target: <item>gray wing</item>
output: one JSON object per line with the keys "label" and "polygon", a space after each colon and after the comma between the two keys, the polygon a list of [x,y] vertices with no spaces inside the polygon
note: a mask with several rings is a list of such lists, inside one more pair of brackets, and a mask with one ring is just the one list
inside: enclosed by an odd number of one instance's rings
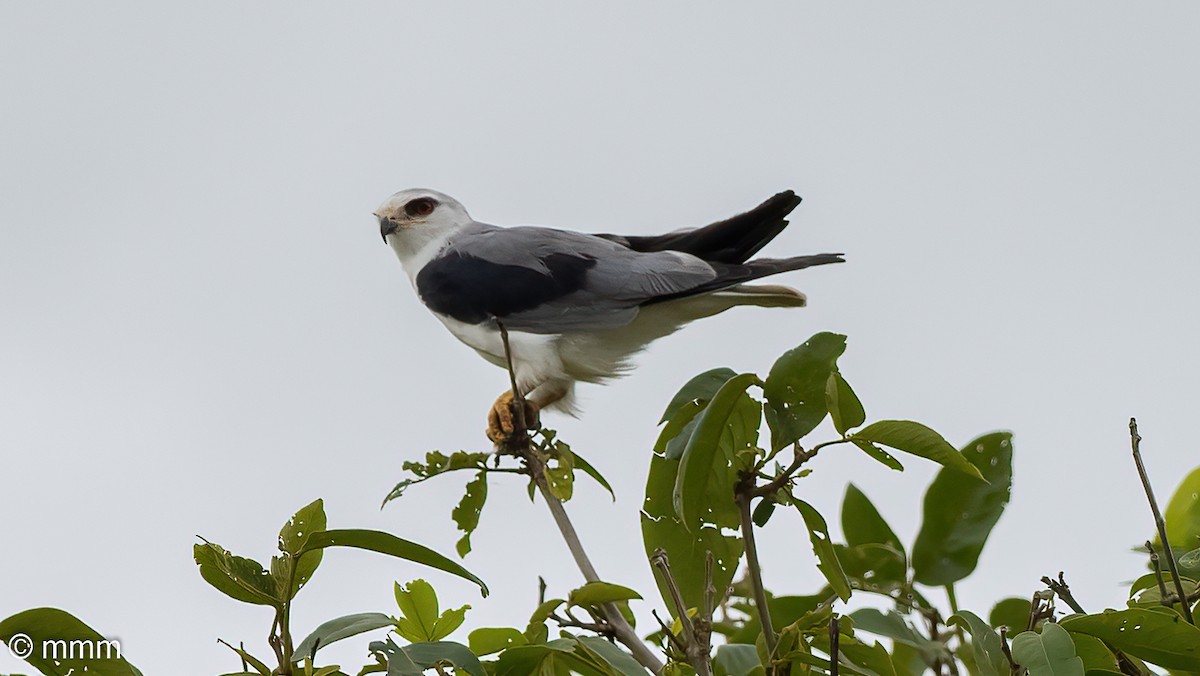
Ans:
{"label": "gray wing", "polygon": [[500,228],[478,225],[463,232],[416,275],[417,293],[431,310],[473,324],[499,319],[507,328],[538,333],[551,333],[621,326],[633,320],[641,306],[659,299],[679,297],[717,282],[720,274],[713,266],[692,255],[674,251],[640,252],[595,236],[546,228],[528,227]]}

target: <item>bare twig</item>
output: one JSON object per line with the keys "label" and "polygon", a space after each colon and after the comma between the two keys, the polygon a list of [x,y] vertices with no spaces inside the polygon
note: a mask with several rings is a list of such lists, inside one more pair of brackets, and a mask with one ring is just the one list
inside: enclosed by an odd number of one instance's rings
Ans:
{"label": "bare twig", "polygon": [[[1140,451],[1140,438],[1135,417],[1131,418],[1129,423],[1132,451],[1136,466],[1154,517],[1156,526],[1179,599],[1186,599],[1186,595],[1168,539],[1164,520],[1153,493],[1153,490],[1146,471]],[[1185,602],[1180,604],[1182,613],[1186,621],[1190,624],[1195,624],[1189,604]]]}
{"label": "bare twig", "polygon": [[1069,586],[1065,581],[1064,576],[1064,572],[1060,571],[1057,580],[1053,579],[1048,576],[1043,576],[1040,580],[1075,612],[1081,614],[1086,614],[1078,602],[1074,599]]}
{"label": "bare twig", "polygon": [[682,642],[675,635],[672,629],[658,614],[656,609],[652,609],[651,613],[672,646],[678,650],[682,654],[686,654],[686,649]]}
{"label": "bare twig", "polygon": [[[558,528],[584,578],[589,582],[601,581],[583,546],[562,502],[551,492],[546,476],[544,463],[540,455],[533,450],[525,420],[526,402],[517,385],[508,334],[503,324],[497,321],[504,348],[513,396],[512,410],[514,421],[514,452],[524,460],[529,473],[547,505]],[[601,606],[604,621],[609,625],[615,638],[627,647],[638,662],[656,674],[662,671],[664,665],[638,636],[614,603],[606,603]]]}
{"label": "bare twig", "polygon": [[999,633],[1001,644],[1001,649],[1010,666],[1010,671],[1013,675],[1020,673],[1021,667],[1017,664],[1013,658],[1007,637],[1008,627],[1002,625],[999,629]]}

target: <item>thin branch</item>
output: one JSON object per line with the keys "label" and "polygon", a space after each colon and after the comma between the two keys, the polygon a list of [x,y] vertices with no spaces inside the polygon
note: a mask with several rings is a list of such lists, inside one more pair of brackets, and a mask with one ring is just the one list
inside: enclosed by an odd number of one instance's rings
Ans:
{"label": "thin branch", "polygon": [[[517,386],[508,334],[503,324],[497,321],[504,348],[513,396],[512,409],[515,428],[513,441],[516,445],[515,451],[525,462],[529,473],[547,505],[558,528],[585,580],[589,582],[602,581],[590,560],[562,503],[550,490],[542,458],[533,450],[525,420],[526,401]],[[601,607],[605,622],[609,625],[616,639],[626,646],[638,662],[656,674],[662,671],[664,665],[638,636],[614,603],[604,603]]]}
{"label": "thin branch", "polygon": [[1069,586],[1065,581],[1064,576],[1064,572],[1060,571],[1057,580],[1053,579],[1048,576],[1042,576],[1041,581],[1052,591],[1070,607],[1075,613],[1086,614],[1086,612],[1075,599],[1072,594]]}
{"label": "thin branch", "polygon": [[1152,541],[1148,540],[1144,542],[1150,557],[1150,561],[1152,568],[1160,594],[1160,604],[1170,607],[1174,604],[1176,597],[1167,590],[1165,581],[1160,564],[1160,558],[1153,546]]}
{"label": "thin branch", "polygon": [[747,562],[756,608],[762,628],[767,654],[774,658],[777,644],[777,638],[774,631],[762,578],[761,569],[755,540],[754,529],[750,507],[751,497],[754,493],[753,484],[753,476],[749,476],[749,485],[743,484],[738,490],[736,495]]}
{"label": "thin branch", "polygon": [[686,652],[686,648],[675,635],[671,628],[658,614],[656,609],[652,609],[651,613],[672,646],[676,648],[681,654]]}
{"label": "thin branch", "polygon": [[846,443],[850,443],[850,439],[837,439],[816,444],[810,451],[805,451],[798,443],[794,444],[794,460],[782,473],[767,483],[754,489],[753,496],[758,497],[769,495],[784,487],[792,479],[794,475],[805,463],[814,458],[821,449],[829,446]]}
{"label": "thin branch", "polygon": [[[1140,453],[1140,438],[1135,417],[1131,418],[1129,423],[1132,451],[1136,466],[1151,508],[1167,561],[1179,599],[1183,600],[1187,598],[1168,539],[1165,523],[1159,508]],[[1196,625],[1188,602],[1184,601],[1181,605],[1182,614],[1188,623]]]}
{"label": "thin branch", "polygon": [[838,676],[839,672],[839,618],[835,615],[831,617],[829,628],[830,650],[830,661],[829,676]]}
{"label": "thin branch", "polygon": [[[667,588],[681,625],[683,638],[682,643],[682,650],[688,662],[696,672],[697,676],[711,676],[710,656],[711,650],[711,617],[696,619],[705,621],[705,626],[699,627],[688,614],[688,607],[671,572],[668,558],[665,551],[659,547],[650,558],[651,566],[661,575]],[[668,635],[674,635],[669,630]]]}
{"label": "thin branch", "polygon": [[1010,671],[1013,675],[1020,673],[1021,667],[1015,661],[1012,655],[1007,637],[1008,627],[1002,625],[999,629],[999,633],[1001,644],[1001,649],[1010,666]]}

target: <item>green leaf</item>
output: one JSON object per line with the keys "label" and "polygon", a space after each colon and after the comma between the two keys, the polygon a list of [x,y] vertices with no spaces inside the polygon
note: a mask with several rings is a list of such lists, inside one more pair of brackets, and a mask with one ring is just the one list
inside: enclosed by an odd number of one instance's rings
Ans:
{"label": "green leaf", "polygon": [[568,445],[558,440],[554,440],[550,445],[550,452],[545,463],[545,475],[550,493],[555,497],[564,502],[569,501],[573,495],[574,471],[574,456]]}
{"label": "green leaf", "polygon": [[756,646],[743,644],[726,644],[718,647],[713,662],[716,676],[763,676],[765,672],[759,659]]}
{"label": "green leaf", "polygon": [[879,544],[887,545],[903,554],[905,549],[902,543],[867,496],[851,482],[847,487],[842,507],[841,520],[844,535],[848,545]]}
{"label": "green leaf", "polygon": [[435,640],[432,636],[434,624],[439,616],[439,605],[436,593],[430,584],[423,579],[410,581],[406,587],[395,582],[394,589],[394,596],[402,615],[396,623],[397,633],[412,642],[425,642]]}
{"label": "green leaf", "polygon": [[659,422],[660,425],[670,419],[683,407],[687,404],[695,402],[701,402],[701,409],[725,383],[737,374],[732,370],[724,367],[710,370],[693,377],[676,393],[668,405]]}
{"label": "green leaf", "polygon": [[967,460],[937,432],[917,422],[896,420],[886,420],[873,423],[853,434],[854,439],[877,443],[914,455],[932,460],[947,467],[980,479],[983,478],[976,466]]}
{"label": "green leaf", "polygon": [[611,669],[611,673],[621,676],[645,676],[647,672],[631,655],[605,639],[597,637],[581,637],[577,639],[579,648],[589,654],[603,665]]}
{"label": "green leaf", "polygon": [[1048,622],[1043,626],[1041,634],[1029,631],[1017,635],[1012,642],[1013,660],[1028,670],[1029,676],[1084,676],[1085,672],[1082,660],[1076,656],[1074,644],[1066,630],[1054,623]]}
{"label": "green leaf", "polygon": [[141,676],[141,672],[123,658],[121,641],[106,638],[71,614],[57,608],[35,608],[18,613],[0,621],[0,640],[16,658],[28,651],[25,661],[43,674],[50,676],[64,676],[86,673],[92,676]]}
{"label": "green leaf", "polygon": [[973,613],[963,610],[948,619],[947,624],[965,629],[971,636],[970,646],[976,667],[980,676],[1010,676],[1010,666],[1004,654],[1000,637],[986,622]]}
{"label": "green leaf", "polygon": [[1103,670],[1120,672],[1119,665],[1114,655],[1101,640],[1090,635],[1078,633],[1069,633],[1075,647],[1076,654],[1083,662],[1085,671],[1089,672],[1097,670]]}
{"label": "green leaf", "polygon": [[799,499],[794,499],[793,503],[800,512],[808,530],[811,543],[818,560],[818,568],[842,601],[846,601],[850,598],[851,590],[850,584],[841,566],[828,532],[828,527],[825,520],[817,510],[809,504]]}
{"label": "green leaf", "polygon": [[380,628],[393,626],[392,618],[381,613],[359,613],[344,616],[330,620],[320,625],[301,642],[294,651],[294,655],[297,662],[309,657],[314,657],[318,650],[334,642]]}
{"label": "green leaf", "polygon": [[759,527],[763,527],[768,523],[778,504],[768,495],[758,503],[755,507],[752,514],[752,522]]}
{"label": "green leaf", "polygon": [[680,458],[695,428],[697,415],[707,406],[707,401],[702,402],[697,401],[687,403],[674,413],[672,417],[663,428],[655,443],[654,452],[676,460]]}
{"label": "green leaf", "polygon": [[597,606],[603,604],[642,598],[638,592],[623,586],[601,581],[594,581],[586,584],[570,592],[567,603],[572,606]]}
{"label": "green leaf", "polygon": [[548,637],[548,630],[546,622],[550,615],[555,612],[558,608],[567,602],[562,599],[551,599],[540,604],[531,617],[524,634],[528,643],[544,643]]}
{"label": "green leaf", "polygon": [[434,588],[422,579],[410,581],[407,586],[395,585],[395,598],[403,616],[396,621],[397,633],[413,642],[430,642],[439,641],[449,635],[463,623],[468,606],[447,610],[443,613],[439,613],[439,604]]}
{"label": "green leaf", "polygon": [[457,643],[444,641],[415,643],[401,647],[396,645],[390,638],[385,641],[370,643],[371,652],[384,655],[388,663],[388,676],[419,676],[435,665],[448,665],[474,676],[487,676],[483,666],[467,646]]}
{"label": "green leaf", "polygon": [[766,416],[772,437],[772,451],[777,451],[802,438],[818,426],[830,410],[825,394],[829,376],[835,369],[837,360],[846,350],[846,336],[824,332],[813,336],[803,344],[785,353],[775,362],[764,384],[764,393],[768,403]]}
{"label": "green leaf", "polygon": [[[712,552],[715,562],[713,584],[718,591],[716,601],[720,603],[732,581],[743,552],[742,538],[727,534],[716,524],[707,524],[694,532],[684,528],[673,508],[672,495],[680,462],[657,453],[652,457],[647,480],[646,495],[640,518],[645,553],[650,558],[660,547],[667,553],[673,574],[688,607],[699,607],[703,598],[706,552]],[[675,615],[676,611],[664,581],[656,574],[655,579],[667,607]],[[728,496],[722,499],[733,503],[732,487]]]}
{"label": "green leaf", "polygon": [[[813,595],[809,596],[772,596],[768,598],[768,605],[772,622],[777,633],[807,616],[813,616],[827,596],[823,595]],[[749,618],[746,622],[727,635],[727,643],[753,643],[761,633],[761,627],[756,614],[748,605],[745,609]],[[830,609],[822,608],[822,612]]]}
{"label": "green leaf", "polygon": [[548,676],[569,675],[567,669],[578,659],[572,654],[578,643],[573,639],[557,639],[543,644],[533,645],[517,646],[504,651],[495,663],[494,676]]}
{"label": "green leaf", "polygon": [[1004,599],[997,603],[989,614],[989,624],[994,627],[1008,626],[1009,634],[1014,636],[1019,633],[1026,630],[1031,613],[1031,604],[1029,598],[1021,598],[1014,597]]}
{"label": "green leaf", "polygon": [[879,635],[916,649],[921,655],[926,664],[931,664],[936,661],[949,659],[950,654],[944,644],[925,638],[909,625],[902,616],[894,611],[883,612],[872,608],[864,608],[850,614],[856,629]]}
{"label": "green leaf", "polygon": [[870,457],[890,468],[897,471],[904,471],[903,465],[892,455],[878,446],[868,441],[852,437],[851,442]]}
{"label": "green leaf", "polygon": [[298,510],[295,514],[283,527],[280,532],[278,541],[279,549],[284,552],[295,555],[302,551],[306,542],[313,532],[327,530],[327,521],[322,500],[318,499]]}
{"label": "green leaf", "polygon": [[[278,542],[279,549],[292,557],[295,568],[292,588],[288,597],[292,599],[311,578],[320,564],[323,556],[321,552],[312,552],[302,557],[298,555],[313,532],[322,531],[328,527],[322,499],[317,499],[299,510],[283,527],[280,532]],[[285,580],[279,579],[279,584],[286,585]]]}
{"label": "green leaf", "polygon": [[457,563],[426,547],[380,531],[355,529],[339,529],[313,533],[306,544],[304,552],[331,547],[347,547],[377,552],[417,563],[441,570],[466,579],[478,585],[484,598],[488,595],[488,588],[482,580]]}
{"label": "green leaf", "polygon": [[[887,649],[877,641],[872,644],[864,643],[852,635],[846,626],[853,623],[846,619],[839,636],[839,662],[846,670],[856,674],[866,674],[878,676],[896,676],[896,672]],[[812,645],[827,654],[831,651],[828,631],[821,631],[812,636]]]}
{"label": "green leaf", "polygon": [[907,567],[904,555],[889,545],[869,543],[851,547],[835,544],[833,546],[841,566],[849,581],[852,589],[861,589],[869,592],[890,595],[904,588],[906,584]]}
{"label": "green leaf", "polygon": [[440,640],[450,635],[462,625],[465,620],[466,611],[470,609],[471,605],[464,605],[463,607],[448,609],[441,614],[435,623],[431,635],[432,640]]}
{"label": "green leaf", "polygon": [[[1187,552],[1200,546],[1200,467],[1197,467],[1184,478],[1168,503],[1163,515],[1165,520],[1168,541],[1176,551]],[[1155,542],[1159,541],[1156,535]]]}
{"label": "green leaf", "polygon": [[1101,614],[1068,616],[1061,621],[1061,627],[1071,632],[1091,635],[1128,654],[1169,669],[1192,671],[1200,671],[1200,629],[1183,621],[1181,617],[1174,613],[1138,608],[1116,611],[1108,610]]}
{"label": "green leaf", "polygon": [[273,576],[254,560],[234,555],[214,543],[194,544],[194,558],[203,579],[220,591],[237,600],[252,604],[282,607],[283,601],[278,595],[278,586]]}
{"label": "green leaf", "polygon": [[826,394],[827,406],[834,426],[839,434],[845,435],[848,430],[862,425],[865,421],[865,411],[861,403],[850,386],[836,369],[830,372],[826,387]]}
{"label": "green leaf", "polygon": [[927,490],[924,500],[923,522],[913,547],[912,565],[916,582],[932,586],[941,586],[959,581],[974,571],[986,541],[1009,501],[1012,479],[1012,447],[1010,433],[999,432],[986,435],[973,441],[964,448],[962,455],[988,483],[965,480],[955,471],[944,469],[939,472]]}
{"label": "green leaf", "polygon": [[477,655],[482,656],[496,653],[509,648],[527,644],[527,639],[518,629],[507,627],[496,627],[494,628],[479,628],[469,633],[468,643],[472,652]]}
{"label": "green leaf", "polygon": [[447,456],[442,453],[435,451],[426,454],[425,463],[410,461],[403,462],[402,469],[412,474],[417,478],[401,480],[383,500],[382,506],[386,506],[388,502],[402,496],[409,487],[448,472],[473,469],[478,470],[486,470],[488,462],[494,455],[486,452],[470,453],[459,451]]}
{"label": "green leaf", "polygon": [[263,662],[247,651],[240,647],[236,647],[219,639],[218,642],[226,646],[237,655],[243,661],[244,665],[255,670],[253,673],[248,671],[238,674],[226,675],[229,676],[272,676],[272,669]]}
{"label": "green leaf", "polygon": [[716,461],[726,461],[720,457],[720,441],[726,429],[726,423],[743,397],[747,388],[759,381],[756,375],[747,373],[736,376],[727,381],[714,396],[697,420],[696,427],[683,452],[673,492],[673,502],[676,513],[684,525],[690,530],[697,528],[707,507],[706,492]]}
{"label": "green leaf", "polygon": [[486,504],[488,488],[486,472],[480,471],[476,477],[466,484],[464,494],[457,506],[452,509],[451,515],[457,527],[463,534],[456,545],[456,551],[460,557],[465,557],[471,550],[470,537],[478,525],[482,508]]}
{"label": "green leaf", "polygon": [[610,495],[615,503],[615,492],[604,476],[593,466],[581,456],[578,453],[574,453],[574,461],[576,466],[586,474],[602,486]]}

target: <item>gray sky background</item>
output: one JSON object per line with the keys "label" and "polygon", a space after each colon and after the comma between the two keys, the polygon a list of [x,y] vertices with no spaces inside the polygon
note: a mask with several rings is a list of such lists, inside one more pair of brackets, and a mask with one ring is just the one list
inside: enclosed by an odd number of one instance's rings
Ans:
{"label": "gray sky background", "polygon": [[[734,310],[655,344],[632,376],[605,388],[582,388],[583,418],[547,420],[613,481],[619,501],[584,483],[569,508],[604,577],[654,593],[636,522],[660,408],[690,375],[718,365],[765,372],[777,355],[823,329],[850,335],[843,370],[873,417],[923,420],[958,445],[995,428],[1015,431],[1016,490],[975,575],[960,586],[960,604],[984,614],[1002,596],[1031,594],[1042,575],[1063,570],[1086,608],[1116,607],[1143,563],[1129,552],[1153,527],[1128,455],[1127,418],[1140,417],[1149,467],[1163,501],[1200,458],[1190,437],[1196,409],[1200,151],[1200,7],[1193,3],[1043,2],[700,5],[689,3],[480,3],[455,12],[442,3],[109,4],[11,3],[0,6],[0,223],[0,494],[3,506],[0,616],[42,604],[63,607],[122,643],[145,674],[218,673],[238,665],[216,637],[265,650],[270,611],[229,600],[200,580],[190,555],[197,533],[245,556],[268,559],[279,527],[295,508],[323,496],[332,526],[380,528],[451,553],[457,536],[449,516],[463,480],[432,481],[381,512],[377,507],[407,461],[429,450],[484,449],[483,416],[507,377],[455,341],[419,304],[370,214],[391,192],[416,185],[448,191],[483,221],[650,234],[737,214],[785,187],[806,198],[767,255],[846,251],[848,264],[783,276],[811,297],[806,311]],[[556,594],[581,582],[542,504],[531,505],[516,481],[495,483],[467,566],[483,574],[495,593],[483,601],[467,582],[366,553],[333,550],[296,604],[297,633],[341,613],[393,610],[391,582],[426,576],[450,605],[472,604],[466,627],[526,623],[541,572]],[[800,491],[835,522],[846,481],[855,481],[911,543],[932,465],[914,460],[898,475],[852,452],[822,454]],[[776,518],[765,535],[765,577],[778,593],[813,593],[820,584],[799,519]],[[329,649],[343,665],[363,663],[365,639]],[[0,672],[23,667],[0,650]]]}

